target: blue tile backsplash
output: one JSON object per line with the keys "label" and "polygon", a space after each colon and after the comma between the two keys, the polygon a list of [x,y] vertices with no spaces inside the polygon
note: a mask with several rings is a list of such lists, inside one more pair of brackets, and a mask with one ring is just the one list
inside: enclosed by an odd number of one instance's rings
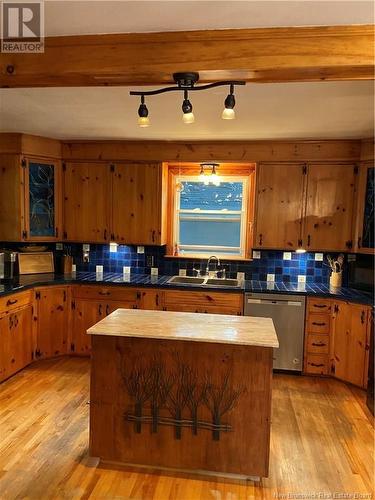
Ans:
{"label": "blue tile backsplash", "polygon": [[[171,275],[178,274],[179,269],[186,269],[188,275],[192,275],[195,269],[205,270],[207,260],[195,259],[180,259],[164,257],[166,247],[144,247],[145,253],[137,253],[137,247],[118,245],[117,252],[111,253],[108,245],[90,245],[90,263],[83,263],[82,256],[82,244],[69,244],[70,249],[77,267],[77,271],[96,271],[96,265],[102,265],[105,272],[123,273],[123,266],[131,266],[131,273],[144,274],[149,274],[152,267],[157,267],[159,274]],[[268,274],[275,274],[275,281],[297,283],[299,275],[306,275],[306,283],[327,283],[329,279],[329,267],[321,261],[315,261],[315,253],[300,254],[292,253],[292,260],[283,260],[283,251],[265,251],[260,252],[261,258],[250,261],[234,261],[226,260],[222,262],[229,277],[236,277],[237,272],[244,272],[246,279],[261,281],[266,281]]]}

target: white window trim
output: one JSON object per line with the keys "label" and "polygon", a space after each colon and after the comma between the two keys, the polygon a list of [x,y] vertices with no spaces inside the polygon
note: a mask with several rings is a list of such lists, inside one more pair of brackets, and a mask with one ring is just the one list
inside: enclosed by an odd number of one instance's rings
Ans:
{"label": "white window trim", "polygon": [[[172,232],[173,236],[173,248],[178,247],[178,256],[185,257],[207,258],[208,253],[212,250],[215,255],[223,259],[232,259],[245,258],[246,254],[246,242],[248,198],[249,180],[247,176],[223,175],[219,177],[224,182],[243,182],[242,203],[242,209],[239,211],[233,211],[225,210],[221,211],[209,210],[199,210],[179,209],[180,203],[180,191],[175,189],[174,203],[173,210],[174,211]],[[238,215],[241,221],[240,232],[240,247],[207,246],[207,253],[191,252],[186,252],[180,253],[179,230],[179,213],[199,213],[203,215],[214,214]],[[186,175],[176,175],[174,184],[176,187],[178,183],[187,181],[198,182],[198,176]],[[225,248],[232,249],[239,248],[239,254],[221,253],[219,252]],[[194,246],[201,250],[206,245],[182,245],[183,248],[189,247],[193,250]]]}

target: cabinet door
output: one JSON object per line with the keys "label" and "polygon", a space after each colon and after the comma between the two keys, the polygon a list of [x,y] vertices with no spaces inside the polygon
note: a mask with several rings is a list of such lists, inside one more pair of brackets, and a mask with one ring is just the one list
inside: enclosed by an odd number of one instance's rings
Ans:
{"label": "cabinet door", "polygon": [[61,173],[61,166],[60,162],[50,161],[44,159],[32,158],[34,159],[26,158],[23,161],[25,168],[25,236],[27,240],[38,241],[42,241],[55,240],[62,237],[61,232],[61,198],[62,194]]}
{"label": "cabinet door", "polygon": [[112,189],[112,237],[117,243],[130,244],[160,245],[165,243],[163,220],[164,212],[163,208],[165,195],[163,191],[163,165],[158,163],[152,164],[116,164],[114,167]]}
{"label": "cabinet door", "polygon": [[104,302],[75,299],[73,307],[72,336],[72,340],[71,351],[76,354],[89,355],[91,348],[91,341],[90,336],[86,333],[89,328],[105,317],[106,304]]}
{"label": "cabinet door", "polygon": [[355,250],[359,253],[374,253],[374,198],[375,194],[374,183],[374,170],[373,161],[371,165],[363,164],[360,168],[358,183],[357,198],[356,221],[356,229],[355,242],[356,246]]}
{"label": "cabinet door", "polygon": [[37,304],[37,346],[36,353],[37,357],[46,358],[67,353],[68,312],[67,287],[48,287],[42,288],[36,290]]}
{"label": "cabinet door", "polygon": [[317,164],[308,166],[308,184],[307,189],[306,212],[304,222],[304,239],[308,250],[344,251],[351,248],[352,238],[352,221],[356,170],[353,165],[341,164]]}
{"label": "cabinet door", "polygon": [[304,165],[276,164],[260,165],[258,172],[257,184],[256,217],[256,237],[254,243],[254,248],[296,249],[299,245],[303,212],[304,187],[306,175],[304,175],[305,169]]}
{"label": "cabinet door", "polygon": [[140,299],[139,308],[145,310],[162,310],[163,302],[163,292],[159,290],[145,289],[140,291]]}
{"label": "cabinet door", "polygon": [[6,379],[32,362],[33,356],[32,321],[32,306],[29,305],[9,314],[4,314],[0,319],[0,381]]}
{"label": "cabinet door", "polygon": [[335,377],[359,386],[363,386],[366,355],[366,337],[368,321],[368,307],[362,305],[339,302],[335,304],[334,323],[333,327],[334,331],[333,354],[334,369]]}
{"label": "cabinet door", "polygon": [[70,241],[99,242],[106,242],[110,240],[109,229],[110,201],[110,174],[108,165],[97,163],[67,163],[64,168],[64,238]]}
{"label": "cabinet door", "polygon": [[21,164],[21,159],[19,155],[5,154],[0,154],[0,241],[21,241],[23,237],[24,223],[24,206],[23,177],[24,173]]}

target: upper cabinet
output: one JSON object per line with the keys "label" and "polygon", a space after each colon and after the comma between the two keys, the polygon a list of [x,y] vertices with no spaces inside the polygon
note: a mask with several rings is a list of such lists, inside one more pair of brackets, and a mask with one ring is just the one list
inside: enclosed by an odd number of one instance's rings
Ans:
{"label": "upper cabinet", "polygon": [[165,172],[161,163],[124,163],[116,164],[91,162],[64,163],[64,239],[71,241],[99,242],[103,243],[111,241],[121,244],[160,245],[165,243]]}
{"label": "upper cabinet", "polygon": [[304,220],[304,244],[308,250],[349,251],[352,247],[352,228],[353,210],[356,175],[358,167],[351,164],[314,164],[308,166],[306,209]]}
{"label": "upper cabinet", "polygon": [[[355,227],[355,236],[354,240],[356,253],[374,253],[374,197],[375,193],[374,186],[374,158],[362,161],[359,172],[357,195],[357,201]],[[368,156],[374,156],[372,154]]]}
{"label": "upper cabinet", "polygon": [[111,238],[118,243],[153,245],[161,245],[165,243],[166,226],[165,221],[166,212],[165,208],[166,198],[166,171],[161,163],[124,163],[112,165],[112,213]]}
{"label": "upper cabinet", "polygon": [[257,174],[256,207],[256,235],[254,245],[257,248],[288,249],[293,250],[300,246],[303,209],[303,199],[306,174],[306,166],[302,164],[269,164],[259,165]]}
{"label": "upper cabinet", "polygon": [[353,213],[354,195],[358,168],[352,164],[339,164],[335,163],[317,164],[286,164],[263,164],[259,166],[257,185],[256,233],[254,248],[287,249],[296,249],[301,246],[307,250],[349,251],[352,247]]}
{"label": "upper cabinet", "polygon": [[110,227],[111,197],[111,185],[110,166],[102,163],[87,162],[83,163],[67,163],[63,165],[64,183],[64,239],[69,241],[102,242],[108,242],[110,239]]}
{"label": "upper cabinet", "polygon": [[61,235],[61,164],[59,160],[49,158],[33,157],[24,157],[20,155],[6,154],[0,156],[0,240],[7,241],[56,241]]}

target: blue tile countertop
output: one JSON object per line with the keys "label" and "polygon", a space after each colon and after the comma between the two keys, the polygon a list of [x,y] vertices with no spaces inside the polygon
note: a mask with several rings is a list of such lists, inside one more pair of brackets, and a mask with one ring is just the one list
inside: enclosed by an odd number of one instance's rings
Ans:
{"label": "blue tile countertop", "polygon": [[79,272],[71,275],[62,275],[46,274],[19,276],[13,280],[0,282],[0,297],[37,286],[72,284],[101,284],[117,286],[134,286],[179,289],[221,290],[227,292],[279,293],[342,299],[368,305],[373,305],[374,298],[372,293],[345,287],[331,289],[329,286],[321,284],[297,284],[278,282],[269,282],[250,280],[246,280],[240,287],[187,285],[168,284],[167,282],[170,276],[153,276],[142,274],[132,274],[127,277],[116,273],[106,273],[99,275],[92,273]]}

